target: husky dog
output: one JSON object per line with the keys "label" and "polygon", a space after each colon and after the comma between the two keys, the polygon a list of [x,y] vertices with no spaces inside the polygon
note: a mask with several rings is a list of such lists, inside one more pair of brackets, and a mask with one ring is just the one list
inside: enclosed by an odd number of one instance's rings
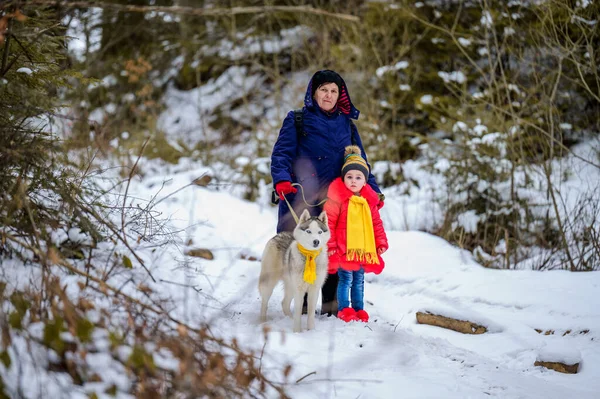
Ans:
{"label": "husky dog", "polygon": [[[258,287],[262,298],[261,315],[261,322],[266,321],[268,302],[276,285],[282,279],[284,283],[284,297],[282,304],[284,315],[292,316],[290,309],[291,300],[294,298],[293,332],[301,332],[301,317],[304,294],[308,292],[307,310],[308,314],[307,329],[313,329],[315,324],[315,313],[318,296],[328,274],[328,264],[327,243],[330,237],[326,212],[322,212],[318,217],[311,217],[308,210],[304,210],[293,232],[281,232],[269,240],[265,248],[262,256],[260,277]],[[305,281],[305,266],[309,263],[306,256],[301,253],[302,246],[305,252],[320,251],[315,259],[316,265],[316,280],[311,284]]]}

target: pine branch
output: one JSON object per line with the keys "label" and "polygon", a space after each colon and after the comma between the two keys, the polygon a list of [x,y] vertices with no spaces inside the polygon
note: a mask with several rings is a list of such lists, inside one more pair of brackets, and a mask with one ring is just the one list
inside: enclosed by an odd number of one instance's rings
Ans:
{"label": "pine branch", "polygon": [[[55,28],[61,24],[59,22],[38,32],[36,36],[30,44],[29,42],[29,47],[32,47],[43,35],[45,33],[50,30]],[[11,61],[11,63],[4,68],[4,61],[3,63],[3,67],[0,71],[0,77],[3,77],[12,67],[20,57],[22,53],[18,53]],[[9,34],[7,38],[5,50],[5,54],[3,60],[8,57],[8,43],[12,35]],[[8,22],[11,23],[12,19]],[[25,48],[26,53],[27,55],[27,51]]]}

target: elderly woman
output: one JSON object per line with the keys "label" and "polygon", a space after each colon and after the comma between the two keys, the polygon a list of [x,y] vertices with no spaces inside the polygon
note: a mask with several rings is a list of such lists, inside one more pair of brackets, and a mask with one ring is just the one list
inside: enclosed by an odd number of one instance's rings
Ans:
{"label": "elderly woman", "polygon": [[[357,145],[361,150],[363,159],[367,159],[358,131],[351,119],[358,119],[359,112],[352,103],[346,84],[339,74],[331,70],[321,70],[314,74],[308,85],[301,114],[297,115],[294,111],[290,111],[285,118],[277,140],[274,146],[271,159],[271,173],[276,193],[282,199],[286,198],[294,209],[296,214],[300,214],[305,208],[309,209],[311,215],[319,215],[323,207],[307,207],[301,195],[292,183],[301,184],[307,204],[316,204],[326,198],[328,186],[336,178],[340,176],[340,171],[344,162],[344,150],[346,146]],[[322,302],[321,313],[331,315],[337,312],[335,297],[338,279],[336,274],[330,274],[322,289]],[[294,230],[295,222],[285,201],[279,201],[279,208],[277,232]],[[374,176],[369,172],[368,183],[378,194],[380,199],[378,207],[383,206],[384,197],[376,183]],[[297,130],[298,124],[298,117],[301,121],[301,126]]]}

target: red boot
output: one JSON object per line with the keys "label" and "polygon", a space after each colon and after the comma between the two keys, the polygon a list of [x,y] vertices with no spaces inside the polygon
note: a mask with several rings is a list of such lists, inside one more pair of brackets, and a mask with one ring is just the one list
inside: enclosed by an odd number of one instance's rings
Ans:
{"label": "red boot", "polygon": [[342,320],[346,322],[354,321],[358,321],[359,320],[354,309],[353,309],[349,307],[343,309],[337,313],[337,317]]}
{"label": "red boot", "polygon": [[369,317],[368,313],[364,310],[360,310],[356,312],[356,316],[360,321],[364,322],[368,322],[369,318]]}

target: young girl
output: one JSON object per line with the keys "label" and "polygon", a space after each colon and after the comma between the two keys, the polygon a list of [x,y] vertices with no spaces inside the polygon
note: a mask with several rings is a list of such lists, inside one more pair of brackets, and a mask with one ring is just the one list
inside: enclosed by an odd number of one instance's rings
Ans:
{"label": "young girl", "polygon": [[[337,317],[347,322],[355,320],[367,322],[370,316],[364,309],[364,272],[372,272],[379,275],[385,265],[381,256],[388,248],[388,242],[378,210],[379,196],[366,182],[369,175],[368,163],[361,157],[360,147],[348,145],[345,149],[345,159],[340,176],[329,185],[326,203],[324,209],[327,213],[331,237],[328,243],[329,265],[329,274],[338,273],[339,279],[337,291],[338,309]],[[350,307],[349,292],[351,299]]]}

